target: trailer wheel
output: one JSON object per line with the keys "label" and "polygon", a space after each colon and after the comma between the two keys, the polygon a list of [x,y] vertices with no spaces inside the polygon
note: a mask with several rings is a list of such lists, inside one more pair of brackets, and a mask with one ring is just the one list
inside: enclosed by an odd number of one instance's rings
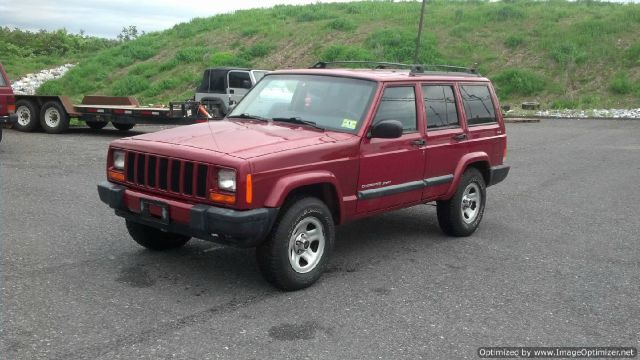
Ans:
{"label": "trailer wheel", "polygon": [[113,123],[112,121],[112,125],[118,130],[123,131],[127,131],[131,129],[135,126],[135,124],[123,123]]}
{"label": "trailer wheel", "polygon": [[69,124],[69,116],[61,105],[61,104],[56,101],[49,101],[43,105],[40,115],[40,121],[41,125],[45,132],[55,134],[63,133],[68,130]]}
{"label": "trailer wheel", "polygon": [[97,130],[104,128],[108,123],[107,122],[97,121],[85,121],[86,124],[89,128]]}
{"label": "trailer wheel", "polygon": [[16,113],[18,117],[18,121],[14,125],[15,129],[25,132],[31,132],[37,129],[40,125],[38,120],[39,116],[39,110],[37,104],[27,100],[18,100],[16,103]]}

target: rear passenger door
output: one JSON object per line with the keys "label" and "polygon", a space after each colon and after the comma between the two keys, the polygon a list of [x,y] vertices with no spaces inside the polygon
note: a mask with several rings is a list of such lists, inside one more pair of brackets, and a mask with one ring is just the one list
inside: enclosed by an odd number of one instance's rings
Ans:
{"label": "rear passenger door", "polygon": [[424,169],[424,149],[423,128],[418,121],[419,109],[416,105],[416,88],[415,84],[399,85],[394,85],[384,88],[372,125],[384,120],[397,120],[401,122],[404,130],[402,136],[394,139],[364,138],[361,145],[357,210],[360,213],[372,212],[406,204],[420,201],[423,187],[422,176]]}
{"label": "rear passenger door", "polygon": [[424,176],[426,186],[422,194],[423,200],[428,200],[446,193],[453,181],[455,169],[459,161],[467,151],[467,134],[461,114],[460,100],[457,95],[455,83],[424,83],[421,88],[422,94],[422,104],[425,110],[426,118],[426,162]]}
{"label": "rear passenger door", "polygon": [[503,138],[503,132],[499,122],[500,111],[497,105],[498,103],[493,90],[489,83],[462,83],[459,85],[461,98],[468,130],[467,152],[482,152],[487,154],[490,158],[492,163],[499,163],[502,158],[504,149]]}

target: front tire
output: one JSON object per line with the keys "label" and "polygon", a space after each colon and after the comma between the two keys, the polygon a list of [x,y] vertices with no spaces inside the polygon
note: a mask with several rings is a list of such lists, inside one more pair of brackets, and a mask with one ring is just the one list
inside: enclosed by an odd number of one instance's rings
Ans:
{"label": "front tire", "polygon": [[14,125],[14,129],[24,132],[31,132],[35,130],[40,126],[39,117],[39,110],[38,106],[34,103],[30,101],[26,100],[18,100],[16,103],[16,113],[18,117],[18,121]]}
{"label": "front tire", "polygon": [[129,233],[135,242],[144,247],[152,250],[159,251],[173,249],[181,247],[187,243],[190,239],[190,237],[186,236],[162,231],[155,228],[137,223],[132,221],[126,220],[126,226]]}
{"label": "front tire", "polygon": [[457,189],[453,197],[449,200],[437,202],[437,214],[440,227],[444,233],[451,236],[462,237],[469,236],[475,232],[479,225],[482,219],[485,207],[486,199],[486,185],[483,177],[479,170],[475,168],[469,168],[463,174]]}
{"label": "front tire", "polygon": [[69,117],[64,109],[61,104],[56,101],[49,101],[43,105],[40,114],[40,123],[45,132],[55,134],[63,133],[67,131],[69,126]]}
{"label": "front tire", "polygon": [[311,285],[319,279],[327,266],[334,243],[335,233],[333,219],[330,211],[322,201],[314,197],[296,198],[283,208],[283,212],[275,224],[269,237],[257,250],[257,260],[261,271],[266,280],[278,288],[287,291],[302,289]]}
{"label": "front tire", "polygon": [[122,123],[112,123],[113,127],[120,131],[127,131],[132,129],[135,125],[136,124]]}

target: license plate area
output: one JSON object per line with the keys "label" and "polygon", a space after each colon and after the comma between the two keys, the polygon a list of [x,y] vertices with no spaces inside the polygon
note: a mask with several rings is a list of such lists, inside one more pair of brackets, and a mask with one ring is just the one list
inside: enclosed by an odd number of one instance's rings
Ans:
{"label": "license plate area", "polygon": [[169,207],[166,203],[158,201],[146,199],[140,199],[140,211],[142,217],[154,221],[159,222],[166,225],[170,223]]}

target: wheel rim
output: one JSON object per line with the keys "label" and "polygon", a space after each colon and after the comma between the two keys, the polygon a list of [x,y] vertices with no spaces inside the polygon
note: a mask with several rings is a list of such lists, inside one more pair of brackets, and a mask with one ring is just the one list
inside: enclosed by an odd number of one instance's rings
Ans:
{"label": "wheel rim", "polygon": [[321,260],[324,251],[325,243],[325,236],[323,226],[319,219],[312,217],[303,218],[296,226],[289,241],[289,260],[293,270],[299,273],[307,273],[315,268]]}
{"label": "wheel rim", "polygon": [[44,119],[47,126],[53,128],[57,127],[60,121],[60,114],[58,110],[54,108],[48,108],[45,112],[45,114]]}
{"label": "wheel rim", "polygon": [[18,124],[22,126],[28,126],[31,121],[31,113],[29,109],[25,106],[19,106],[16,111],[16,113],[18,117]]}
{"label": "wheel rim", "polygon": [[481,196],[480,187],[475,183],[470,183],[465,189],[462,197],[461,206],[461,212],[463,221],[468,224],[475,221],[480,211],[481,200]]}

